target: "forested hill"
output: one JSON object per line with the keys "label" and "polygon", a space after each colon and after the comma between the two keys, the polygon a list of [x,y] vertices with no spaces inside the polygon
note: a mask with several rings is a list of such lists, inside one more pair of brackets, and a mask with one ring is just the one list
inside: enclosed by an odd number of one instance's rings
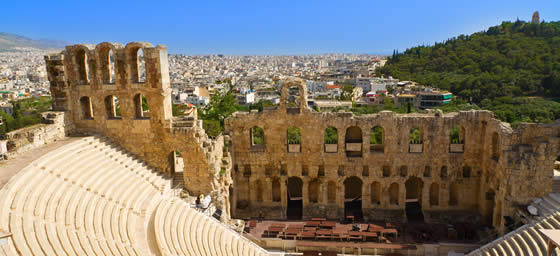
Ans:
{"label": "forested hill", "polygon": [[462,35],[431,46],[418,46],[407,50],[403,53],[395,52],[384,67],[379,70],[380,74],[393,76],[401,80],[411,80],[422,84],[429,85],[447,90],[464,99],[472,99],[474,103],[479,103],[484,99],[492,99],[504,96],[529,96],[560,97],[560,22],[529,23],[522,21],[504,22],[498,26],[491,27],[486,31],[475,33],[471,35]]}

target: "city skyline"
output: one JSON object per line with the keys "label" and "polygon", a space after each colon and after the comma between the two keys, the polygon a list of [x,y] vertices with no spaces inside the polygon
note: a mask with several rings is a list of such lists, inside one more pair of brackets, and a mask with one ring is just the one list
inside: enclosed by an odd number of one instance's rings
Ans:
{"label": "city skyline", "polygon": [[343,53],[368,54],[391,54],[394,49],[401,51],[407,48],[423,44],[433,44],[461,34],[469,34],[487,29],[504,21],[524,20],[529,21],[534,11],[539,11],[541,20],[549,21],[560,20],[560,3],[556,1],[540,1],[536,3],[517,1],[506,1],[455,3],[444,1],[433,1],[429,3],[418,3],[411,1],[404,1],[400,4],[377,2],[353,1],[342,4],[331,1],[264,3],[245,1],[238,3],[230,3],[223,1],[208,3],[174,3],[166,2],[156,5],[148,1],[110,3],[103,1],[78,3],[60,0],[57,4],[32,1],[27,3],[11,2],[5,4],[5,10],[11,10],[0,18],[0,23],[4,25],[3,31],[36,39],[43,38],[66,41],[70,43],[98,43],[109,40],[117,42],[146,41],[168,45],[169,53],[192,55],[219,54],[234,55],[289,55]]}

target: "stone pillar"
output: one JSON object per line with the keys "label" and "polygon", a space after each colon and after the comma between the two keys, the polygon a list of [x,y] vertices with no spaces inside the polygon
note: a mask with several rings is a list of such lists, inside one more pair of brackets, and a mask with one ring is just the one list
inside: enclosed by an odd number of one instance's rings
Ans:
{"label": "stone pillar", "polygon": [[302,192],[302,196],[303,202],[302,200],[303,207],[304,209],[309,206],[309,179],[307,178],[303,178],[302,181],[303,181]]}
{"label": "stone pillar", "polygon": [[270,177],[266,177],[264,180],[263,185],[264,186],[263,191],[264,195],[263,196],[263,202],[267,203],[271,203],[272,201],[272,180]]}
{"label": "stone pillar", "polygon": [[366,178],[363,182],[362,189],[362,208],[364,209],[371,208],[371,186],[370,182],[369,184]]}
{"label": "stone pillar", "polygon": [[[287,207],[287,203],[288,201],[287,194],[287,179],[285,176],[281,176],[283,177],[280,177],[281,198],[281,205],[284,211]],[[282,216],[284,216],[284,213],[282,213]]]}

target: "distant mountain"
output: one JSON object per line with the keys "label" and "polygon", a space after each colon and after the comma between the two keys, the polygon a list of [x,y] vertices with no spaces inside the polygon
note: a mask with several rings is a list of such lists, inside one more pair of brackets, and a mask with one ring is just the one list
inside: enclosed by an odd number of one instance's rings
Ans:
{"label": "distant mountain", "polygon": [[36,40],[32,39],[22,36],[14,34],[4,32],[0,32],[0,51],[17,51],[17,47],[27,47],[45,50],[54,49],[63,49],[68,43],[60,40],[40,39]]}

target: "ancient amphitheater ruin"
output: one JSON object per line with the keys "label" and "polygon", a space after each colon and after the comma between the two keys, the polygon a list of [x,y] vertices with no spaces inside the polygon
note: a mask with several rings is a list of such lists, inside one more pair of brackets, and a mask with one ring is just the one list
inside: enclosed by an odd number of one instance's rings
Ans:
{"label": "ancient amphitheater ruin", "polygon": [[[64,52],[45,56],[53,100],[53,111],[44,114],[45,123],[9,133],[6,139],[9,160],[0,163],[1,172],[14,174],[0,181],[0,255],[334,255],[338,253],[370,255],[446,255],[451,252],[479,255],[546,255],[548,239],[541,229],[560,229],[560,195],[553,192],[553,166],[560,152],[560,124],[522,124],[514,130],[487,111],[473,111],[445,114],[439,111],[406,115],[389,112],[358,116],[347,112],[325,113],[312,111],[307,106],[305,82],[295,78],[286,79],[281,85],[281,104],[275,109],[236,113],[226,121],[226,134],[210,139],[202,128],[202,121],[192,117],[172,117],[166,46],[133,41],[125,46],[117,43],[67,46]],[[442,227],[448,240],[428,240],[430,227]],[[193,198],[204,194],[212,203],[203,209],[193,206]],[[409,239],[416,227],[411,223],[420,223],[427,231],[420,234],[421,240]],[[143,52],[146,76],[139,76],[139,49]],[[298,95],[297,104],[287,104],[291,95]],[[450,140],[451,130],[458,131],[458,139]],[[326,141],[327,129],[336,136]],[[527,205],[538,213],[527,214]],[[465,235],[470,228],[477,236]]]}

